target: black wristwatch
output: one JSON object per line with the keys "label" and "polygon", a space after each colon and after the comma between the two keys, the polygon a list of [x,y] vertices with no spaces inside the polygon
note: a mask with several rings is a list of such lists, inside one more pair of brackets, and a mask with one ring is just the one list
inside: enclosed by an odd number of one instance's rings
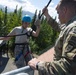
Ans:
{"label": "black wristwatch", "polygon": [[38,69],[38,63],[40,62],[37,62],[36,67],[37,71]]}

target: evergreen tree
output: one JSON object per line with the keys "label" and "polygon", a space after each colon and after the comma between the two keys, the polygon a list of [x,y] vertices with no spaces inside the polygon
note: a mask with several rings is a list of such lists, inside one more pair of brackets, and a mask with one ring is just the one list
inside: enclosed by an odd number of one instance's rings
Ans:
{"label": "evergreen tree", "polygon": [[4,19],[4,35],[7,35],[8,31],[8,28],[7,25],[8,27],[7,23],[8,19],[7,21],[7,5],[5,8]]}
{"label": "evergreen tree", "polygon": [[31,27],[34,31],[36,31],[36,27],[34,23],[35,23],[37,16],[37,10],[36,10],[32,20]]}
{"label": "evergreen tree", "polygon": [[[41,18],[41,24],[40,28],[41,26],[40,30],[41,28],[39,36],[37,38],[33,37],[32,37],[30,41],[31,49],[32,51],[39,52],[51,45],[53,45],[58,35],[58,33],[51,28],[48,24],[45,17],[43,15]],[[13,28],[17,26],[21,26],[22,11],[22,6],[18,11],[17,9],[17,5],[16,8],[14,11],[14,12],[7,13],[7,7],[5,7],[5,11],[4,13],[1,9],[0,12],[0,35],[5,35],[10,32]],[[33,30],[36,30],[36,26],[34,25],[34,21],[35,22],[38,17],[39,19],[40,14],[41,16],[41,12],[40,10],[37,16],[37,10],[36,10],[32,20],[31,26]],[[14,38],[12,38],[9,43],[9,46],[12,47],[12,45],[14,42],[15,41]]]}

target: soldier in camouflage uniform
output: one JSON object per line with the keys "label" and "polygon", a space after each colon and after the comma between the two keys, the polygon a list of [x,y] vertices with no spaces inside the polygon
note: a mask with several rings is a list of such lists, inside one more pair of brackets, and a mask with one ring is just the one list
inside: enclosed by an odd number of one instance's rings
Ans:
{"label": "soldier in camouflage uniform", "polygon": [[60,1],[57,6],[56,9],[58,14],[58,18],[59,18],[61,24],[60,25],[52,19],[48,13],[48,9],[47,11],[46,7],[42,10],[45,11],[44,15],[45,15],[50,26],[51,25],[55,30],[60,31],[61,31],[57,40],[55,44],[54,51],[55,49],[54,61],[52,62],[44,62],[39,60],[35,58],[28,62],[30,63],[28,63],[33,69],[37,69],[39,71],[39,75],[76,75],[75,71],[76,73],[76,0],[60,0]]}

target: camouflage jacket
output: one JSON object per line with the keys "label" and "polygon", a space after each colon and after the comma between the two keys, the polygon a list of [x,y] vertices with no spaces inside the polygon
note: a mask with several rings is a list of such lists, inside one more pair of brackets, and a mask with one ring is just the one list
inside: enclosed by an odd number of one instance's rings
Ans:
{"label": "camouflage jacket", "polygon": [[[59,32],[61,29],[61,31],[55,45],[55,60],[63,61],[62,62],[63,66],[62,66],[64,70],[60,70],[63,72],[65,70],[69,70],[70,72],[69,68],[72,66],[74,66],[72,62],[76,62],[76,16],[70,20],[67,24],[61,25],[61,27],[59,27],[57,23],[55,23],[51,24],[51,20],[48,21],[48,22],[56,31],[56,28]],[[61,74],[56,71],[54,72],[57,74],[51,73],[55,71],[53,70],[52,69],[52,65],[55,70],[58,70],[54,68],[57,68],[54,66],[59,65],[56,63],[60,63],[61,66],[61,63],[57,61],[58,62],[55,61],[51,63],[49,63],[43,62],[38,64],[38,68],[39,72],[40,75],[64,75],[64,74],[61,73]],[[68,74],[68,72],[66,72],[65,75],[69,75],[73,75],[72,74]],[[71,62],[67,62],[66,59],[68,59],[69,61],[73,61]],[[65,64],[69,66],[65,67],[64,63],[67,63]],[[65,69],[66,67],[68,69]],[[75,66],[76,68],[76,65]]]}

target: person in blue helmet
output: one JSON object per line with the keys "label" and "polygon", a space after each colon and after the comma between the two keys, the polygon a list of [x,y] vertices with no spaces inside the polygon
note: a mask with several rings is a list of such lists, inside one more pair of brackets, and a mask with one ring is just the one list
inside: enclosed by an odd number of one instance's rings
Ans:
{"label": "person in blue helmet", "polygon": [[[23,66],[27,65],[28,61],[32,59],[31,50],[29,44],[29,40],[31,35],[35,37],[37,37],[39,35],[40,29],[40,20],[37,20],[35,23],[35,24],[37,28],[35,32],[30,26],[31,21],[31,17],[28,15],[24,15],[22,18],[22,25],[14,28],[8,35],[15,35],[24,34],[26,35],[15,36],[15,47],[14,51],[15,55],[15,63],[17,67],[18,68],[25,67]],[[1,38],[0,39],[1,40],[8,40],[12,37],[3,37]]]}

